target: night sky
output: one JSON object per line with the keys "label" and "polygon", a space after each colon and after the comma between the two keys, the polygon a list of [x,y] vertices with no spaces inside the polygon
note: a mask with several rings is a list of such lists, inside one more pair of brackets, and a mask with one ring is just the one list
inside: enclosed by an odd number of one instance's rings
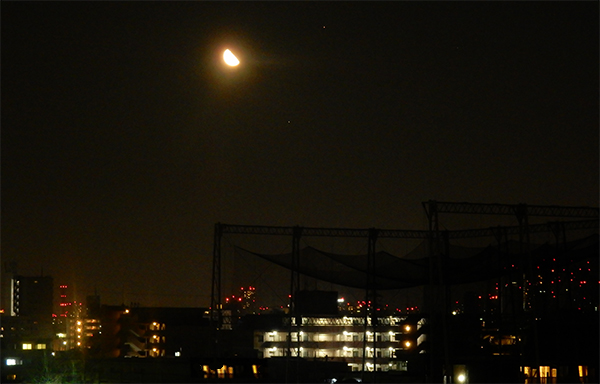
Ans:
{"label": "night sky", "polygon": [[[104,302],[141,301],[143,305],[204,306],[209,304],[214,223],[325,227],[427,229],[421,202],[429,200],[552,205],[598,206],[599,187],[598,2],[335,2],[251,3],[209,2],[2,2],[2,261],[17,261],[20,274],[52,274],[56,284],[74,285],[80,298],[97,290]],[[225,68],[220,57],[228,47],[243,61],[238,68]]]}

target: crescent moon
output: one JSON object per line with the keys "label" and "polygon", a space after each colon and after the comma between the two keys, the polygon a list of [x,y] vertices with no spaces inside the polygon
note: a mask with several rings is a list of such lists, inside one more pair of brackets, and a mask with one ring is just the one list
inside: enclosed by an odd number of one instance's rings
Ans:
{"label": "crescent moon", "polygon": [[227,48],[224,52],[223,57],[224,60],[227,65],[231,66],[235,66],[239,65],[240,62],[232,52],[228,49]]}

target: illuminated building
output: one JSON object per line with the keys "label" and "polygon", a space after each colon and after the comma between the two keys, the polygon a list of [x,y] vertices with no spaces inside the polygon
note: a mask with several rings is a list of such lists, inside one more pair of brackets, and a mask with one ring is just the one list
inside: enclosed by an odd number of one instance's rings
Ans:
{"label": "illuminated building", "polygon": [[240,294],[235,296],[235,294],[225,298],[225,303],[224,308],[227,309],[232,310],[234,314],[240,315],[256,313],[257,308],[256,303],[256,288],[252,286],[248,286],[247,288],[243,287],[240,288]]}
{"label": "illuminated building", "polygon": [[[33,350],[50,348],[52,337],[53,279],[49,276],[37,276],[31,277],[16,275],[12,278],[11,290],[12,294],[11,315],[3,316],[2,324],[6,331],[11,334],[8,337],[14,341],[11,345],[12,349]],[[3,349],[6,340],[3,334]]]}
{"label": "illuminated building", "polygon": [[[140,307],[133,307],[102,305],[97,318],[85,318],[81,321],[83,345],[87,349],[89,356],[97,358],[107,358],[126,357],[131,358],[188,357],[209,356],[213,355],[214,336],[208,326],[207,310],[203,308]],[[247,343],[251,345],[251,337]]]}
{"label": "illuminated building", "polygon": [[300,326],[296,327],[295,317],[291,320],[293,332],[289,332],[290,326],[285,324],[285,318],[280,327],[255,332],[255,347],[259,352],[259,356],[268,358],[288,356],[288,349],[292,357],[299,356],[305,358],[324,359],[328,361],[344,362],[354,371],[362,370],[363,362],[367,371],[407,371],[408,362],[404,357],[408,354],[414,354],[421,350],[420,344],[423,340],[413,339],[413,335],[418,335],[421,327],[425,324],[425,319],[417,319],[412,326],[407,326],[407,318],[393,316],[379,317],[377,326],[373,327],[369,318],[365,329],[365,317],[351,316],[302,316]]}
{"label": "illuminated building", "polygon": [[236,295],[234,294],[225,298],[222,314],[223,314],[223,329],[231,330],[237,323],[242,316],[248,314],[254,314],[262,308],[257,308],[256,299],[256,288],[252,286],[248,286],[247,288],[243,287],[240,288],[240,294]]}
{"label": "illuminated building", "polygon": [[248,313],[254,313],[256,310],[256,288],[251,286],[247,288],[241,287],[243,301],[242,309]]}
{"label": "illuminated building", "polygon": [[40,356],[52,348],[53,333],[52,328],[52,305],[53,279],[49,276],[37,276],[33,277],[14,275],[10,282],[10,311],[5,310],[1,315],[0,339],[2,362],[2,383],[5,379],[16,380],[22,380],[23,375],[30,367],[32,359]]}
{"label": "illuminated building", "polygon": [[56,336],[52,347],[56,351],[63,351],[75,348],[82,347],[84,343],[83,336],[83,318],[82,314],[83,308],[83,303],[71,299],[72,294],[67,284],[61,284],[59,287],[59,296],[58,313],[53,316],[53,323],[55,335]]}
{"label": "illuminated building", "polygon": [[28,316],[34,318],[47,320],[51,319],[53,311],[53,279],[49,276],[43,276],[29,277],[16,275],[12,280],[12,295],[11,316]]}
{"label": "illuminated building", "polygon": [[11,315],[12,301],[12,282],[13,278],[16,273],[17,266],[16,262],[8,262],[4,261],[1,273],[0,286],[0,314],[7,315]]}

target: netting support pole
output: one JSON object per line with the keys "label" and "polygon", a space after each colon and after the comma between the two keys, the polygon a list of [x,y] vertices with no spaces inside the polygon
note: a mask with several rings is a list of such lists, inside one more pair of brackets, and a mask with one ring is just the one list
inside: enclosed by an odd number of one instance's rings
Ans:
{"label": "netting support pole", "polygon": [[[449,248],[449,235],[448,231],[441,232],[439,228],[439,215],[440,211],[436,200],[422,203],[428,219],[429,229],[429,284],[425,302],[429,314],[430,328],[429,334],[430,340],[429,376],[427,382],[438,382],[452,376],[452,368],[449,363],[447,319],[449,292],[445,279],[444,262],[444,255],[448,256]],[[442,378],[438,377],[440,364],[442,368]]]}
{"label": "netting support pole", "polygon": [[211,294],[210,317],[210,323],[211,329],[215,332],[214,343],[214,356],[219,357],[219,349],[218,338],[219,332],[222,326],[221,279],[221,251],[222,225],[216,222],[214,231],[213,254],[212,279]]}
{"label": "netting support pole", "polygon": [[[502,258],[503,255],[508,255],[507,245],[508,243],[508,237],[506,229],[500,226],[491,229],[497,242],[497,269],[503,272],[503,268],[506,264]],[[496,308],[497,312],[496,320],[498,324],[501,324],[502,317],[505,312],[506,300],[504,285],[505,277],[504,280],[502,274],[499,274],[496,291],[498,307]]]}
{"label": "netting support pole", "polygon": [[437,312],[439,308],[436,298],[436,289],[435,266],[440,254],[438,214],[437,205],[435,201],[423,202],[423,205],[428,219],[429,241],[429,285],[424,288],[426,289],[424,302],[429,318],[429,367],[426,382],[431,383],[441,381],[436,377],[437,353],[438,355],[437,341],[437,329],[438,325]]}
{"label": "netting support pole", "polygon": [[298,294],[300,287],[300,241],[303,229],[299,226],[294,226],[292,234],[292,251],[289,303],[289,309],[288,311],[289,321],[286,366],[286,383],[290,382],[290,360],[292,356],[292,330],[294,326],[297,337],[296,360],[297,363],[295,368],[296,376],[296,382],[299,382],[300,369],[300,343],[301,341],[300,330],[302,319],[301,313],[298,312],[297,307],[296,295]]}
{"label": "netting support pole", "polygon": [[376,383],[376,365],[377,361],[376,350],[377,326],[377,317],[376,308],[377,302],[376,297],[375,266],[375,260],[376,244],[379,230],[375,228],[370,228],[368,234],[367,272],[365,290],[364,323],[363,346],[361,381],[365,382],[365,374],[367,370],[368,333],[370,323],[373,336],[373,377],[372,381]]}
{"label": "netting support pole", "polygon": [[371,304],[369,304],[370,310],[371,327],[373,335],[373,378],[372,382],[376,384],[377,366],[377,333],[378,329],[377,300],[377,285],[375,280],[376,262],[376,245],[378,233],[378,230],[374,228],[370,228],[369,231],[368,253],[369,265],[368,271],[369,277],[369,288],[371,292]]}

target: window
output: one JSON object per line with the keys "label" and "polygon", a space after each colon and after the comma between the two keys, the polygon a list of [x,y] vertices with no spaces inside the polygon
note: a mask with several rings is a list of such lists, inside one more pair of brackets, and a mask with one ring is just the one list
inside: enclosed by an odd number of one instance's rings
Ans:
{"label": "window", "polygon": [[30,343],[25,343],[23,344],[22,345],[22,349],[25,350],[32,350],[32,344]]}
{"label": "window", "polygon": [[7,358],[6,361],[6,365],[9,366],[22,365],[22,361],[20,359],[16,358]]}
{"label": "window", "polygon": [[42,350],[46,349],[46,344],[36,344],[36,349],[38,350]]}

